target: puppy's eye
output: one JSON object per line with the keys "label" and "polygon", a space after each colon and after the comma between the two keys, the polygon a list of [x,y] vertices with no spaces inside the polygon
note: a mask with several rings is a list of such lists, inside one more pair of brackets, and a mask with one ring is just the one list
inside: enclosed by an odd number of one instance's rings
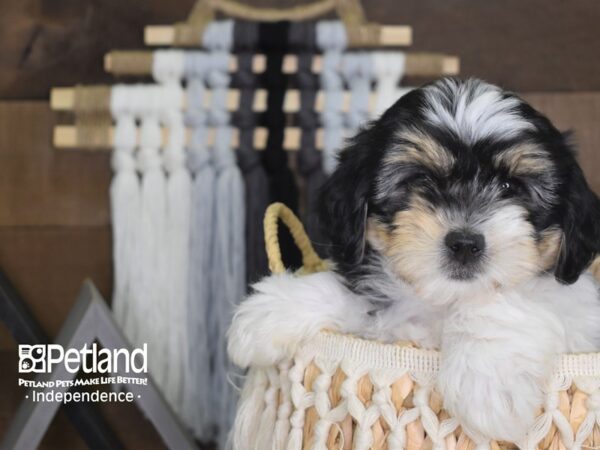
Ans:
{"label": "puppy's eye", "polygon": [[513,180],[505,180],[500,183],[500,189],[502,193],[503,196],[507,197],[519,194],[520,192],[520,186],[518,182]]}

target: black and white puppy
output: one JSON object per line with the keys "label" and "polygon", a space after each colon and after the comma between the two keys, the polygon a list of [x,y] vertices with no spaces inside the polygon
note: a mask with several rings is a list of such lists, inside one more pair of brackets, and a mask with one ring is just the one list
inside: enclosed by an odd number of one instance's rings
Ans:
{"label": "black and white puppy", "polygon": [[550,121],[514,94],[479,80],[443,79],[408,93],[378,119],[357,135],[340,155],[338,168],[324,186],[320,217],[331,243],[332,271],[301,277],[288,274],[269,277],[255,286],[255,292],[238,308],[230,334],[229,351],[239,365],[270,364],[289,355],[323,327],[387,341],[410,340],[423,347],[436,348],[442,351],[442,368],[437,382],[447,409],[473,438],[519,441],[534,422],[536,410],[543,404],[543,384],[551,373],[556,355],[562,352],[588,352],[600,350],[600,302],[597,283],[586,270],[600,249],[600,201],[587,185],[567,137],[559,132]]}

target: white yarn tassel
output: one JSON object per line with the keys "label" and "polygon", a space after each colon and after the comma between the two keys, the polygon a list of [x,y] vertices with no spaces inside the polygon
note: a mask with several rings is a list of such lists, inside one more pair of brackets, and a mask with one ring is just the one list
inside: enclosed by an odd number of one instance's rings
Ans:
{"label": "white yarn tassel", "polygon": [[183,147],[185,132],[181,118],[171,117],[169,127],[169,144],[165,150],[164,157],[165,166],[169,174],[167,189],[167,233],[171,306],[169,320],[169,374],[168,395],[171,399],[174,409],[181,414],[182,410],[182,391],[184,384],[184,366],[188,354],[187,327],[186,328],[189,251],[191,194],[191,177],[185,166],[186,157]]}
{"label": "white yarn tassel", "polygon": [[291,361],[284,361],[279,364],[280,384],[280,391],[278,400],[279,404],[277,414],[277,419],[275,423],[274,440],[273,445],[275,449],[285,449],[287,438],[290,428],[290,416],[292,411],[291,396],[291,382],[289,376]]}
{"label": "white yarn tassel", "polygon": [[337,155],[342,146],[344,134],[343,126],[344,124],[342,111],[343,97],[343,84],[340,72],[341,68],[342,52],[346,45],[347,39],[344,25],[339,21],[322,21],[317,23],[316,30],[316,36],[317,44],[323,53],[323,65],[320,77],[322,86],[325,92],[324,103],[321,119],[324,129],[324,143],[322,163],[324,172],[328,174],[332,173],[337,164]]}
{"label": "white yarn tassel", "polygon": [[166,190],[167,201],[165,254],[167,262],[166,272],[168,292],[167,296],[169,305],[166,317],[167,323],[167,364],[169,368],[165,394],[172,407],[181,418],[183,414],[183,393],[186,359],[189,352],[187,336],[187,302],[190,230],[191,186],[191,177],[186,167],[185,142],[185,130],[181,108],[183,101],[183,92],[181,83],[184,67],[184,52],[173,50],[163,50],[154,53],[153,75],[156,80],[162,83],[160,87],[162,114],[161,119],[168,132],[168,140],[163,155],[163,163],[168,175]]}
{"label": "white yarn tassel", "polygon": [[140,284],[143,292],[135,312],[132,316],[138,344],[148,343],[148,359],[149,371],[164,392],[167,369],[166,359],[167,353],[167,338],[166,319],[169,306],[167,296],[167,279],[166,275],[167,259],[165,254],[166,242],[166,182],[159,148],[162,138],[158,115],[159,100],[156,86],[139,86],[140,94],[148,104],[142,115],[141,124],[141,146],[138,155],[138,162],[142,177],[140,225],[140,250],[137,262],[140,266],[141,276]]}
{"label": "white yarn tassel", "polygon": [[[153,57],[152,74],[155,81],[165,84],[180,84],[185,68],[185,55],[183,51],[179,50],[157,50],[153,52]],[[182,105],[176,105],[179,109]]]}
{"label": "white yarn tassel", "polygon": [[263,411],[259,426],[257,437],[258,439],[256,449],[267,449],[272,448],[275,443],[275,425],[277,417],[277,404],[279,396],[280,383],[277,368],[271,367],[266,370],[269,383],[262,401],[263,405]]}
{"label": "white yarn tassel", "polygon": [[211,156],[206,146],[206,113],[203,106],[205,91],[204,81],[207,64],[206,54],[199,52],[186,52],[186,67],[188,107],[186,121],[193,131],[188,152],[188,166],[193,174],[192,193],[189,280],[187,323],[189,344],[184,389],[184,419],[191,427],[196,438],[203,442],[213,440],[216,423],[213,407],[211,403],[211,377],[207,318],[208,306],[212,293],[210,276],[212,269],[211,251],[214,238],[214,207],[215,173],[211,163]]}
{"label": "white yarn tassel", "polygon": [[405,90],[400,90],[399,85],[405,71],[406,59],[406,55],[402,52],[393,51],[389,52],[372,52],[372,64],[375,72],[376,80],[376,104],[372,117],[377,118],[382,114],[400,98],[405,92]]}
{"label": "white yarn tassel", "polygon": [[127,314],[131,314],[130,309],[136,295],[134,284],[134,269],[137,265],[136,256],[136,245],[138,238],[137,232],[140,209],[140,190],[139,181],[136,171],[135,151],[136,139],[136,127],[134,113],[131,102],[130,88],[118,84],[111,91],[111,112],[116,122],[115,135],[115,146],[111,161],[114,173],[110,188],[111,213],[113,236],[114,279],[113,308],[115,319],[122,329],[127,338],[131,341],[135,336],[134,330],[129,328],[131,322],[127,320]]}
{"label": "white yarn tassel", "polygon": [[266,369],[254,367],[249,370],[240,398],[236,417],[231,437],[231,446],[233,450],[245,450],[257,448],[257,435],[263,412],[265,408],[264,397],[268,383]]}

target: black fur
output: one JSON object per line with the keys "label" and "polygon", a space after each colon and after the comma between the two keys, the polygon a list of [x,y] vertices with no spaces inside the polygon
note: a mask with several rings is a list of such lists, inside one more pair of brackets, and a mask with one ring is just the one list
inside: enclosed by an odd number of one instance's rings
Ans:
{"label": "black fur", "polygon": [[555,275],[558,280],[567,284],[571,284],[577,281],[578,277],[590,264],[599,251],[600,233],[600,202],[598,198],[590,189],[579,166],[572,160],[571,164],[567,165],[565,170],[564,199],[561,205],[561,218],[560,225],[564,234],[564,238],[559,259],[556,266]]}

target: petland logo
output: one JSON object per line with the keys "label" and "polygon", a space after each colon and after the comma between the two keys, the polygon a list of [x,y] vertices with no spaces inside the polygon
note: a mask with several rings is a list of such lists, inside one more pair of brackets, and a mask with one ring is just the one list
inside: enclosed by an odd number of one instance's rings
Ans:
{"label": "petland logo", "polygon": [[90,347],[86,344],[80,349],[65,349],[60,345],[56,344],[42,345],[19,345],[19,373],[50,373],[57,366],[62,364],[69,373],[77,373],[81,370],[85,373],[113,373],[117,372],[132,373],[147,373],[147,344],[144,344],[142,349],[137,348],[132,351],[125,349],[117,349],[111,350],[103,348],[99,349],[95,342]]}

